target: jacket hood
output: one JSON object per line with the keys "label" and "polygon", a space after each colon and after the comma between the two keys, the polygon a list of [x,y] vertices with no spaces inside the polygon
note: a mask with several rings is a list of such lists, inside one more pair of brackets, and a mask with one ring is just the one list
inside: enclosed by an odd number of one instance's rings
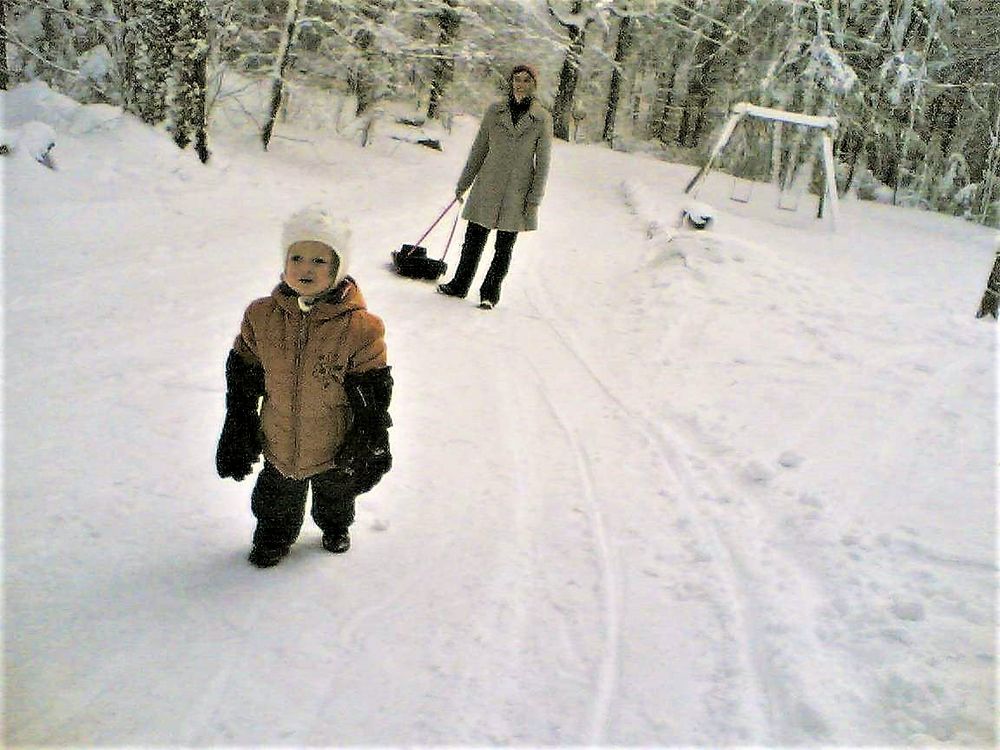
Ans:
{"label": "jacket hood", "polygon": [[[338,316],[359,310],[367,310],[367,305],[360,289],[352,277],[346,277],[341,282],[317,297],[309,313],[319,318],[334,318]],[[288,313],[295,315],[303,315],[298,302],[299,294],[284,282],[280,282],[273,290],[271,294],[281,309]]]}

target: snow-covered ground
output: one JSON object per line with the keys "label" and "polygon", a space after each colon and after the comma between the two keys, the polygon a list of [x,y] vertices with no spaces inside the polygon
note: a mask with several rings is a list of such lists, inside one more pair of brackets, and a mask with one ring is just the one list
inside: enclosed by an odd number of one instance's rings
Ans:
{"label": "snow-covered ground", "polygon": [[[729,180],[714,176],[700,196],[718,211],[711,231],[697,232],[675,226],[690,168],[591,146],[557,144],[539,232],[520,236],[500,307],[490,312],[433,293],[433,285],[397,277],[387,265],[390,251],[414,239],[448,201],[477,122],[460,116],[440,153],[381,135],[365,150],[327,131],[286,127],[265,154],[238,128],[218,128],[209,167],[114,108],[75,105],[34,84],[4,95],[5,130],[38,120],[56,130],[55,172],[16,154],[4,158],[4,732],[6,745],[226,746],[575,745],[624,746],[993,745],[996,739],[996,325],[973,317],[992,262],[993,231],[947,217],[872,204],[845,203],[838,233],[807,215],[779,212],[766,197],[745,206],[728,200]],[[395,469],[360,504],[350,554],[325,554],[310,520],[288,559],[264,572],[244,562],[252,527],[248,481],[223,483],[214,473],[214,449],[224,410],[224,361],[246,303],[272,288],[280,271],[279,226],[289,211],[319,199],[351,219],[355,236],[355,273],[373,310],[385,319],[396,387],[392,411]],[[442,227],[424,243],[439,253],[448,230]]]}

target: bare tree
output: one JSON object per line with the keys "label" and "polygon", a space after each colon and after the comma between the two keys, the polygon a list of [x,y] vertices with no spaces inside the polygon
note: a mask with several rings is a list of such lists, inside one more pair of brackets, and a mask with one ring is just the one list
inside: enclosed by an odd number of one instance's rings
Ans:
{"label": "bare tree", "polygon": [[174,60],[174,49],[179,32],[178,0],[136,0],[136,26],[138,33],[138,54],[134,62],[138,92],[136,103],[137,111],[142,120],[150,124],[156,124],[162,121],[168,114],[167,99],[170,75]]}
{"label": "bare tree", "polygon": [[454,68],[454,60],[449,54],[449,47],[458,33],[461,17],[455,9],[458,0],[446,0],[446,4],[437,15],[440,28],[440,35],[436,52],[437,56],[433,68],[429,100],[427,111],[427,117],[433,120],[437,115],[440,102],[447,84],[452,80]]}
{"label": "bare tree", "polygon": [[272,86],[269,116],[261,134],[264,151],[268,149],[282,100],[285,72],[289,63],[292,47],[305,0],[288,0],[285,22],[281,39],[272,71]]}
{"label": "bare tree", "polygon": [[181,30],[174,50],[176,70],[175,79],[175,92],[173,97],[174,119],[174,140],[180,148],[185,148],[191,140],[193,131],[196,152],[201,162],[206,163],[209,158],[206,127],[206,77],[209,48],[208,41],[208,11],[204,0],[181,0],[179,17]]}
{"label": "bare tree", "polygon": [[109,44],[117,73],[119,91],[123,108],[127,111],[137,113],[136,101],[138,88],[135,67],[136,49],[134,28],[135,0],[112,0],[112,8],[119,21]]}
{"label": "bare tree", "polygon": [[9,78],[6,47],[7,47],[6,12],[6,0],[0,0],[0,52],[3,52],[0,56],[0,90],[7,90],[9,86]]}
{"label": "bare tree", "polygon": [[585,44],[585,35],[587,27],[593,20],[593,14],[584,13],[583,0],[574,0],[568,17],[561,16],[552,5],[552,0],[547,0],[548,11],[566,31],[569,37],[569,43],[560,73],[559,84],[552,111],[554,136],[563,140],[569,140],[569,120],[579,75],[580,58]]}
{"label": "bare tree", "polygon": [[977,318],[982,318],[988,315],[996,320],[1000,314],[1000,305],[997,304],[1000,299],[1000,237],[997,238],[997,248],[994,260],[994,264],[976,315]]}
{"label": "bare tree", "polygon": [[620,15],[619,27],[614,60],[614,66],[609,87],[608,101],[607,101],[602,139],[610,145],[613,143],[616,119],[620,93],[623,65],[625,59],[629,52],[632,41],[632,25],[634,21],[633,16],[627,12]]}

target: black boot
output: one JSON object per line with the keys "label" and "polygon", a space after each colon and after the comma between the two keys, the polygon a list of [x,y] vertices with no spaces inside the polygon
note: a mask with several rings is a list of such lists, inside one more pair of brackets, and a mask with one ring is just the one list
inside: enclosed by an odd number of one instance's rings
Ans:
{"label": "black boot", "polygon": [[473,281],[490,229],[469,221],[467,226],[459,263],[454,276],[450,282],[439,285],[436,290],[441,294],[461,298],[465,297]]}
{"label": "black boot", "polygon": [[324,533],[322,543],[325,550],[332,553],[338,554],[348,551],[351,545],[351,541],[348,531],[346,530]]}
{"label": "black boot", "polygon": [[248,561],[255,566],[259,568],[266,568],[274,566],[278,564],[284,556],[288,554],[290,548],[284,547],[278,548],[255,545],[251,550],[248,557]]}
{"label": "black boot", "polygon": [[453,285],[453,281],[449,283],[442,283],[437,286],[437,291],[443,295],[461,298],[465,298],[467,293],[462,291]]}
{"label": "black boot", "polygon": [[497,305],[500,299],[501,285],[508,272],[510,266],[513,246],[518,232],[498,231],[494,256],[480,290],[480,297],[481,301],[480,308],[489,310]]}

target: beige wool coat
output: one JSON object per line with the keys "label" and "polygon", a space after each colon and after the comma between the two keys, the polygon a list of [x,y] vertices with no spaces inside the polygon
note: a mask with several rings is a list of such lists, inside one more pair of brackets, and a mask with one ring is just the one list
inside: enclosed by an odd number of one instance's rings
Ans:
{"label": "beige wool coat", "polygon": [[335,457],[352,423],[352,414],[343,385],[345,376],[387,366],[383,321],[367,310],[364,298],[353,280],[347,278],[334,299],[318,302],[306,313],[300,309],[297,297],[281,284],[269,296],[255,300],[247,309],[233,349],[251,364],[261,364],[265,375],[265,393],[261,414],[265,458],[286,477],[303,479],[335,467]]}
{"label": "beige wool coat", "polygon": [[508,101],[494,103],[487,109],[457,185],[460,194],[472,187],[462,215],[464,219],[491,229],[510,231],[528,231],[536,229],[538,208],[542,200],[549,171],[552,134],[552,119],[548,111],[535,100],[514,125]]}

